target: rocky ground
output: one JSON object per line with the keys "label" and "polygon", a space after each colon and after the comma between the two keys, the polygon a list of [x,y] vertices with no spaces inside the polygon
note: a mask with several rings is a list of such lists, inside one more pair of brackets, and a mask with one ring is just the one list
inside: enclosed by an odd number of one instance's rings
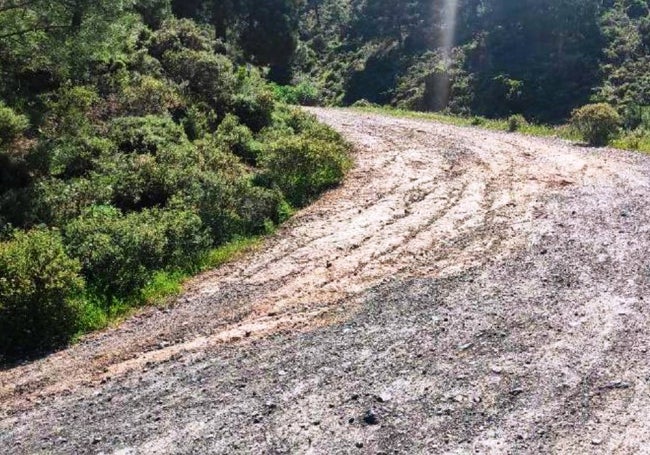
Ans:
{"label": "rocky ground", "polygon": [[650,311],[646,302],[650,297],[650,157],[616,150],[583,148],[561,141],[337,110],[313,110],[320,119],[343,133],[356,147],[356,166],[345,183],[299,214],[255,253],[194,280],[184,295],[168,309],[149,309],[111,330],[88,337],[82,343],[41,360],[0,372],[0,453],[255,453],[373,454],[460,453],[650,453]]}

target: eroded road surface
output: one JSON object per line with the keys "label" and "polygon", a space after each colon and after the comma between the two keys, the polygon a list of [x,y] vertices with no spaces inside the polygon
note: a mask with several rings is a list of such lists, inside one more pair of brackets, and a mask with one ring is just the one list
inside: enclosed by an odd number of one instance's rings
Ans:
{"label": "eroded road surface", "polygon": [[344,134],[355,146],[356,166],[344,184],[292,219],[257,252],[192,281],[186,294],[168,309],[149,309],[114,329],[89,337],[78,345],[35,362],[0,372],[0,453],[187,453],[309,453],[318,454],[559,453],[650,454],[650,157],[621,151],[588,149],[559,141],[339,110],[313,110],[318,117]]}

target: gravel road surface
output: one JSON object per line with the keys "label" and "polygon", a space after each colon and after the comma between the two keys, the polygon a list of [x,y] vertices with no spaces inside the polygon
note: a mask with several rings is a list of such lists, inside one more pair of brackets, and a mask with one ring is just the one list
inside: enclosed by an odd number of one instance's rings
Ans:
{"label": "gravel road surface", "polygon": [[298,214],[256,252],[189,282],[186,293],[167,309],[146,309],[120,326],[88,337],[73,347],[28,364],[0,371],[0,453],[217,454],[411,454],[520,453],[633,454],[650,452],[650,156],[577,146],[561,141],[341,110],[313,109],[315,114],[354,143],[356,165],[344,184]]}

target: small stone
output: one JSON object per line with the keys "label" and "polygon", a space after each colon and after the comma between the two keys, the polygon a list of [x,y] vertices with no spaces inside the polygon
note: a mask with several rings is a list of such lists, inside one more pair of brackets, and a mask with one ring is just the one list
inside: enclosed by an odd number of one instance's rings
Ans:
{"label": "small stone", "polygon": [[603,441],[600,439],[592,439],[591,443],[593,444],[591,445],[601,445]]}
{"label": "small stone", "polygon": [[380,422],[379,421],[377,416],[372,409],[366,412],[363,419],[366,424],[371,425],[376,425]]}
{"label": "small stone", "polygon": [[517,396],[521,394],[524,393],[524,389],[520,388],[515,388],[510,391],[510,395]]}
{"label": "small stone", "polygon": [[502,369],[502,368],[497,366],[493,366],[491,369],[491,371],[495,374],[501,374],[503,370]]}
{"label": "small stone", "polygon": [[361,442],[358,442],[354,445],[358,448],[363,448],[364,446],[365,445]]}
{"label": "small stone", "polygon": [[99,444],[102,440],[102,438],[100,437],[94,437],[92,441],[93,446],[94,445]]}
{"label": "small stone", "polygon": [[383,403],[390,401],[392,398],[392,396],[388,393],[383,393],[375,397],[378,402]]}
{"label": "small stone", "polygon": [[631,387],[631,384],[627,382],[620,380],[616,380],[607,384],[604,388],[609,389],[626,389]]}

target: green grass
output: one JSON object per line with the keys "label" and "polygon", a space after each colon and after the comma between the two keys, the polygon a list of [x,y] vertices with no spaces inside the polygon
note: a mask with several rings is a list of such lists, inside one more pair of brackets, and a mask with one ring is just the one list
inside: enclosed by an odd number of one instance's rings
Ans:
{"label": "green grass", "polygon": [[[489,119],[481,117],[464,117],[438,113],[409,111],[389,107],[373,106],[371,107],[353,107],[353,109],[361,112],[385,114],[395,117],[429,120],[459,126],[474,126],[499,131],[508,131],[508,119]],[[582,141],[581,135],[569,125],[555,126],[534,124],[530,123],[521,127],[517,132],[542,137],[556,137],[578,142]],[[650,153],[650,131],[634,131],[632,132],[625,132],[618,138],[611,141],[610,146],[618,149],[631,150]]]}
{"label": "green grass", "polygon": [[[508,131],[508,119],[489,119],[482,117],[464,117],[439,113],[410,111],[388,107],[374,107],[354,107],[353,109],[362,112],[383,114],[401,118],[408,118],[437,121],[437,122],[459,126],[474,126],[497,131]],[[530,123],[521,127],[518,131],[520,133],[544,137],[557,137],[570,140],[579,141],[580,137],[573,129],[566,125],[556,127],[547,125],[534,124]]]}
{"label": "green grass", "polygon": [[650,132],[642,133],[635,132],[631,132],[623,136],[612,141],[612,146],[616,148],[632,150],[637,150],[646,153],[650,153]]}

